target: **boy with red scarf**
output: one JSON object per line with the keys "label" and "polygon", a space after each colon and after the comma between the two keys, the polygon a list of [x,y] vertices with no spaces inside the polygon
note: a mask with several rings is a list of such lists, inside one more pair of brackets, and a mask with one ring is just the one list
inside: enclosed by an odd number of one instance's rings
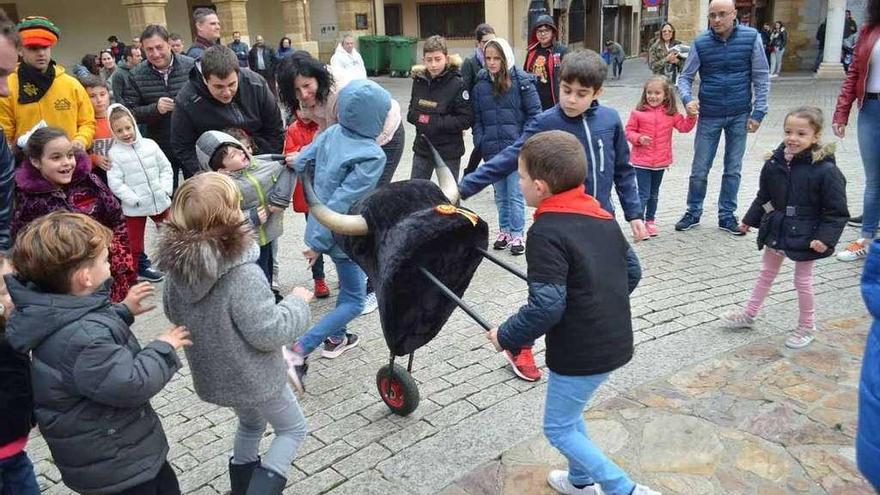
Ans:
{"label": "boy with red scarf", "polygon": [[548,439],[569,461],[569,471],[556,470],[549,472],[548,484],[559,493],[573,495],[598,493],[594,485],[598,483],[607,495],[660,495],[655,491],[634,483],[625,472],[599,450],[586,434],[583,411],[593,394],[612,372],[629,362],[634,352],[630,312],[627,261],[628,244],[613,216],[593,197],[586,194],[584,187],[587,165],[585,150],[578,139],[567,131],[555,130],[535,134],[524,143],[519,156],[519,182],[528,206],[537,207],[534,222],[528,233],[526,252],[529,290],[528,303],[498,328],[492,329],[487,336],[498,351],[517,349],[546,333],[546,361],[549,371],[543,430]]}

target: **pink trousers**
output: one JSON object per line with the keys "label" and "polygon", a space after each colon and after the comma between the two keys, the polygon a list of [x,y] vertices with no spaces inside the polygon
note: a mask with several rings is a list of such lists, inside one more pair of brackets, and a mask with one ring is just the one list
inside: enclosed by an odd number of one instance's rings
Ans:
{"label": "pink trousers", "polygon": [[[813,271],[814,261],[795,261],[794,284],[798,294],[799,312],[799,328],[813,329],[815,322],[815,306],[813,286]],[[765,247],[763,257],[763,265],[746,307],[746,313],[753,318],[757,315],[767,296],[780,269],[782,263],[786,258],[782,252]]]}

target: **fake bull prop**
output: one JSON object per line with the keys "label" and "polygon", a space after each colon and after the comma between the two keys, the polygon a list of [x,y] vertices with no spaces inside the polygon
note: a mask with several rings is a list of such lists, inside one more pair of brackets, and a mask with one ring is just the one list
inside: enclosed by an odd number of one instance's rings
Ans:
{"label": "fake bull prop", "polygon": [[[308,166],[302,178],[311,215],[333,232],[337,243],[349,257],[359,264],[370,278],[375,290],[384,338],[390,351],[390,362],[377,373],[377,386],[384,402],[396,414],[407,415],[417,408],[419,400],[418,387],[411,375],[414,351],[435,338],[456,307],[460,307],[488,331],[492,327],[461,299],[484,256],[524,280],[525,275],[487,252],[488,225],[473,212],[458,206],[459,196],[456,180],[435,149],[431,146],[439,186],[428,180],[410,180],[391,183],[375,190],[352,206],[348,214],[336,212],[324,205],[315,194]],[[409,355],[407,369],[394,363],[395,357]]]}

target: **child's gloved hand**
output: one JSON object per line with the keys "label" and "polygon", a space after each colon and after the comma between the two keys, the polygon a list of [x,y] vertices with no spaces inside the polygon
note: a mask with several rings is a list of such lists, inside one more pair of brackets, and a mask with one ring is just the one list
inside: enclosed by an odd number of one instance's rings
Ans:
{"label": "child's gloved hand", "polygon": [[638,143],[641,145],[646,146],[651,144],[652,143],[652,139],[651,137],[646,135],[643,135],[638,138]]}
{"label": "child's gloved hand", "polygon": [[172,346],[175,351],[180,349],[182,347],[187,347],[192,345],[192,341],[190,339],[190,334],[184,326],[175,326],[166,331],[158,336],[156,340],[165,342]]}
{"label": "child's gloved hand", "polygon": [[311,302],[313,300],[314,296],[313,292],[303,287],[296,287],[291,290],[290,294],[294,295],[302,299],[307,303]]}
{"label": "child's gloved hand", "polygon": [[488,340],[492,343],[494,347],[497,352],[501,352],[504,350],[501,346],[498,340],[498,328],[493,328],[486,334]]}
{"label": "child's gloved hand", "polygon": [[148,282],[142,282],[131,287],[126,297],[122,302],[134,316],[140,315],[152,310],[156,307],[154,304],[143,304],[144,299],[153,296],[155,292],[155,288]]}
{"label": "child's gloved hand", "polygon": [[823,253],[827,251],[829,246],[825,245],[822,241],[817,240],[813,240],[810,244],[810,248],[815,251],[819,253]]}

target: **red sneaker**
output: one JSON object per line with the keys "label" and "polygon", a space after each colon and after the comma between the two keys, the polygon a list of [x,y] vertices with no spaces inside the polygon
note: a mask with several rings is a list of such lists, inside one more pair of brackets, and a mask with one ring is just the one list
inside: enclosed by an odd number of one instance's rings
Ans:
{"label": "red sneaker", "polygon": [[330,290],[326,283],[324,279],[314,279],[314,291],[315,297],[322,299],[330,296]]}
{"label": "red sneaker", "polygon": [[505,351],[504,355],[511,364],[515,375],[524,380],[532,382],[540,380],[542,373],[537,367],[534,360],[531,347],[524,347],[515,355],[509,351]]}

